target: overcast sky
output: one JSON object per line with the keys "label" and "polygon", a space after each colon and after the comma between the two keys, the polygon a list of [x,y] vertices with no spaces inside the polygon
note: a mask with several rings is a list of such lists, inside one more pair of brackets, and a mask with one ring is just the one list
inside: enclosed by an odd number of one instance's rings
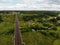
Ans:
{"label": "overcast sky", "polygon": [[60,0],[0,0],[0,10],[59,10],[60,12]]}

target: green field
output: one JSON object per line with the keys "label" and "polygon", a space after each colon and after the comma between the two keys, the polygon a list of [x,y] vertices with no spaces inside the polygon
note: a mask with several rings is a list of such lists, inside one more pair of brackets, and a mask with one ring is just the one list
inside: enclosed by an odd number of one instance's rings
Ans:
{"label": "green field", "polygon": [[[60,12],[54,11],[56,12],[52,11],[20,11],[18,15],[19,23],[19,27],[21,31],[22,37],[22,39],[25,45],[60,45]],[[14,45],[14,32],[15,20],[15,16],[17,12],[13,12],[9,11],[11,12],[4,11],[6,12],[3,11],[1,12],[0,13],[0,45]]]}

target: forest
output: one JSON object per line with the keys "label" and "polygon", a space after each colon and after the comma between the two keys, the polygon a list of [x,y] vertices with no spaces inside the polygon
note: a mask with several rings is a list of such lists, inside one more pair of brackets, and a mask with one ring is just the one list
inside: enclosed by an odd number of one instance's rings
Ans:
{"label": "forest", "polygon": [[14,32],[15,20],[15,16],[17,12],[19,14],[17,14],[19,22],[19,27],[21,31],[22,37],[22,39],[25,45],[60,45],[60,12],[58,11],[0,11],[0,45],[14,45]]}

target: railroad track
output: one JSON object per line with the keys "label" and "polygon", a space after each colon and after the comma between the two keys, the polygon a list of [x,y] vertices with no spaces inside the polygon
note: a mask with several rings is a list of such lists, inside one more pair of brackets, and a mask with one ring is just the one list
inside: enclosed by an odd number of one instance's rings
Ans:
{"label": "railroad track", "polygon": [[14,36],[14,45],[23,45],[22,42],[21,32],[19,28],[18,19],[17,15],[16,13],[15,20],[15,25]]}

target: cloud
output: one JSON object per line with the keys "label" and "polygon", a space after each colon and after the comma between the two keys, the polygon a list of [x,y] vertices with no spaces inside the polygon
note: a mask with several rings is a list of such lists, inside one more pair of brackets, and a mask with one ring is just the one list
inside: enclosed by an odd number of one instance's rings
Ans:
{"label": "cloud", "polygon": [[0,3],[3,5],[14,5],[21,2],[20,1],[20,0],[0,0]]}
{"label": "cloud", "polygon": [[56,4],[60,5],[60,0],[48,0],[52,2],[48,2],[51,4]]}
{"label": "cloud", "polygon": [[[52,1],[52,0],[17,0],[16,2],[15,0],[10,0],[8,1],[8,0],[2,0],[2,2],[7,2],[7,3],[0,3],[0,10],[57,10],[60,11],[60,3],[58,4],[57,3],[59,2],[59,0],[56,2],[56,0],[54,0]],[[11,2],[9,3],[9,1]],[[56,4],[55,4],[56,3]]]}
{"label": "cloud", "polygon": [[0,9],[3,10],[58,10],[59,12],[60,8],[60,5],[52,4],[53,5],[45,4],[35,5],[31,5],[21,4],[17,4],[15,5],[5,6],[1,6]]}

